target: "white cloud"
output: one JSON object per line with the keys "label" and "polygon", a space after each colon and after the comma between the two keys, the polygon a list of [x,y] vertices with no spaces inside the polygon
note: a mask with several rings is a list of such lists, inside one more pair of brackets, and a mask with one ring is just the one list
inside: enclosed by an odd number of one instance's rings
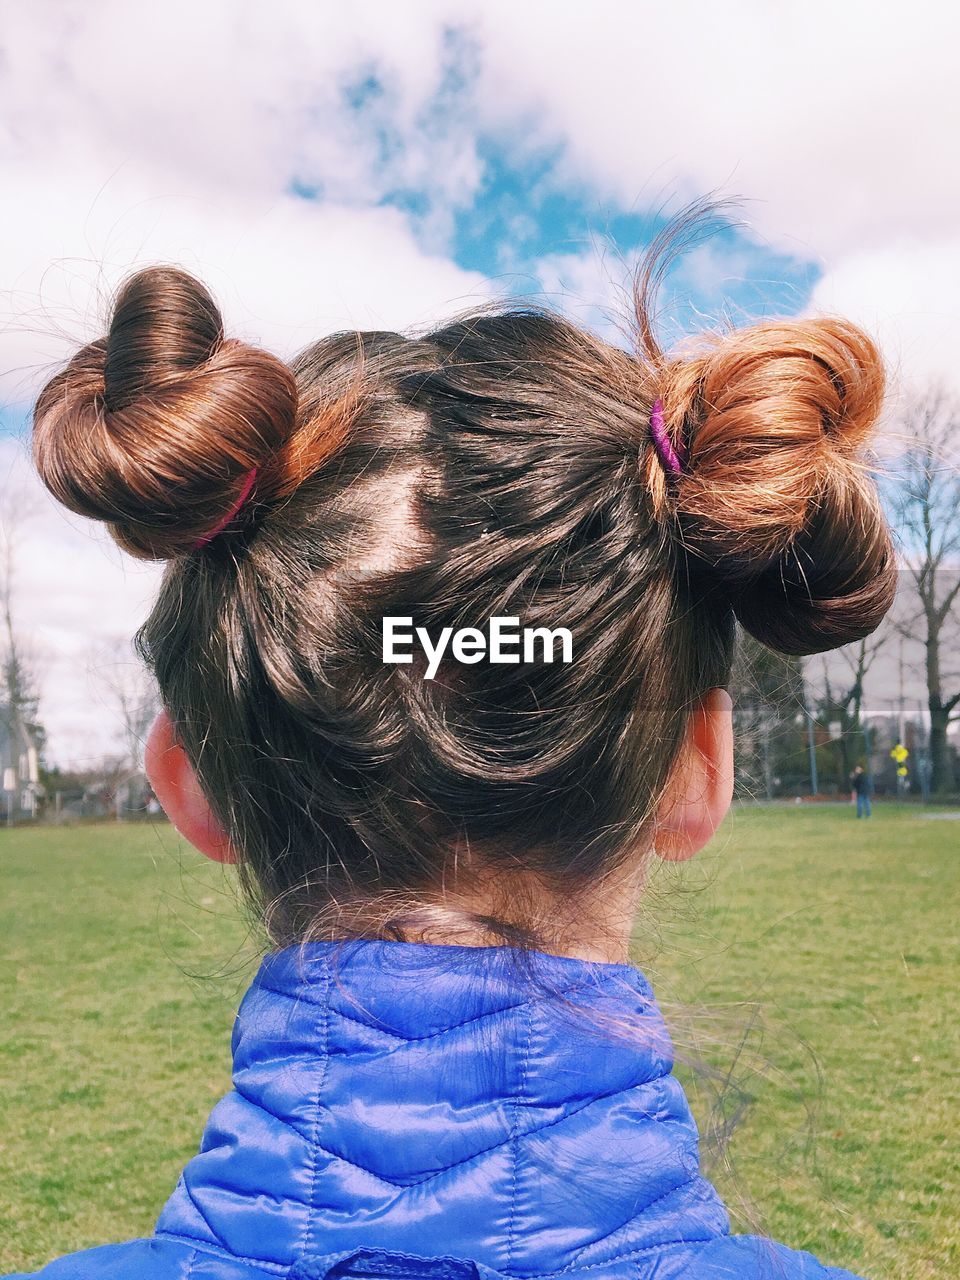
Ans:
{"label": "white cloud", "polygon": [[[878,6],[859,0],[839,6],[810,0],[734,0],[714,6],[685,2],[655,7],[600,0],[587,13],[582,7],[532,0],[524,5],[488,0],[475,20],[484,50],[482,77],[476,92],[487,119],[507,130],[521,117],[527,141],[563,142],[560,178],[587,185],[597,202],[607,197],[628,208],[669,207],[714,190],[744,196],[743,216],[757,242],[817,264],[826,275],[812,303],[851,314],[876,331],[896,370],[909,378],[943,375],[960,385],[956,354],[960,347],[960,168],[954,161],[960,90],[955,64],[960,34],[960,11],[935,0]],[[600,271],[566,260],[566,278],[587,281]],[[709,246],[690,256],[689,272],[699,252],[706,266],[715,253]],[[719,253],[720,267],[736,270],[726,251]]]}
{"label": "white cloud", "polygon": [[960,393],[960,238],[927,241],[904,236],[883,247],[844,256],[819,282],[811,301],[813,309],[844,314],[864,325],[878,338],[889,361],[893,394],[929,379],[942,380]]}
{"label": "white cloud", "polygon": [[[857,248],[903,233],[947,234],[960,217],[960,174],[951,162],[958,105],[955,50],[960,34],[960,13],[936,0],[881,6],[854,0],[840,7],[823,0],[736,0],[710,7],[688,0],[660,7],[605,0],[586,8],[547,0],[422,0],[410,7],[365,0],[337,8],[284,0],[264,8],[216,0],[199,8],[182,0],[151,8],[105,0],[92,7],[79,0],[51,12],[24,5],[7,16],[3,42],[12,52],[0,100],[8,124],[6,150],[48,162],[52,151],[117,162],[148,154],[157,181],[236,192],[281,190],[293,172],[332,186],[327,195],[363,202],[399,182],[458,201],[473,196],[482,175],[472,151],[476,129],[497,127],[517,149],[548,142],[565,148],[565,175],[628,207],[721,187],[749,196],[758,228],[806,256]],[[406,144],[387,150],[341,106],[339,89],[373,69],[387,90],[380,114],[367,102],[361,114]],[[440,91],[444,96],[428,127],[422,113]],[[452,44],[446,37],[452,27],[464,34]]]}
{"label": "white cloud", "polygon": [[13,282],[2,305],[0,396],[10,402],[25,401],[78,343],[102,334],[107,296],[124,274],[151,261],[175,261],[201,275],[220,301],[229,331],[263,343],[285,356],[324,333],[340,327],[399,327],[428,321],[490,294],[484,278],[421,250],[399,210],[315,204],[289,195],[220,193],[184,194],[150,184],[149,174],[120,171],[100,190],[100,179],[63,164],[55,172],[8,169],[4,194],[11,203],[0,245],[0,278]]}
{"label": "white cloud", "polygon": [[686,2],[654,6],[599,0],[589,8],[536,0],[520,5],[501,0],[486,0],[476,19],[484,50],[483,77],[476,95],[487,116],[509,129],[522,110],[538,122],[542,139],[565,142],[568,175],[640,209],[670,194],[699,195],[718,186],[750,197],[756,227],[803,257],[837,253],[917,231],[935,237],[953,229],[960,217],[960,172],[951,159],[960,98],[955,68],[960,12],[935,0],[879,6],[856,0],[838,6],[822,0],[730,0],[720,6]]}
{"label": "white cloud", "polygon": [[66,0],[51,11],[20,6],[5,14],[2,41],[8,53],[0,98],[6,131],[4,153],[37,154],[38,165],[78,152],[85,161],[122,161],[146,155],[159,185],[183,183],[239,193],[281,189],[302,165],[315,177],[339,182],[353,200],[362,200],[375,191],[362,149],[374,143],[353,130],[351,118],[337,108],[343,76],[377,64],[391,68],[392,109],[399,128],[409,130],[441,80],[442,6],[424,0],[415,7],[376,5],[376,21],[363,22],[363,3],[341,9],[279,0],[268,6],[237,6],[229,0],[213,0],[199,7],[187,0],[170,0],[162,6],[129,5],[122,0],[101,0],[95,7],[78,0]]}
{"label": "white cloud", "polygon": [[[183,0],[152,9],[104,0],[60,5],[54,14],[23,6],[9,14],[2,39],[10,52],[0,93],[7,219],[0,279],[16,281],[28,301],[40,270],[64,255],[89,260],[104,254],[116,269],[150,253],[186,253],[232,284],[248,262],[253,308],[273,307],[279,325],[309,324],[336,310],[337,274],[326,284],[327,262],[342,263],[346,306],[353,307],[387,284],[387,270],[354,270],[368,254],[376,264],[381,230],[371,208],[389,189],[404,188],[425,198],[424,235],[443,252],[452,210],[483,194],[477,132],[495,129],[518,155],[541,144],[561,147],[556,180],[579,184],[595,201],[642,209],[719,189],[747,196],[746,215],[760,238],[830,269],[868,251],[887,253],[906,238],[933,241],[951,237],[960,218],[960,170],[949,161],[960,100],[953,66],[960,14],[932,0],[891,6],[737,0],[718,7],[685,2],[657,7],[602,0],[590,8],[546,0],[424,0],[412,7],[363,0],[343,9],[282,0],[266,9],[216,0],[198,11]],[[294,174],[352,212],[329,225],[315,209],[288,210],[284,191]],[[382,87],[346,110],[340,91],[372,72]],[[356,220],[355,236],[343,236],[346,217]],[[0,364],[10,342],[0,334]]]}

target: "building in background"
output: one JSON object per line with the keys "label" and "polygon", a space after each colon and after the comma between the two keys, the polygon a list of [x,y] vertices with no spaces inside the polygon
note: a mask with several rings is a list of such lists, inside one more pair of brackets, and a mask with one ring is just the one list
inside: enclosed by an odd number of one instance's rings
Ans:
{"label": "building in background", "polygon": [[3,817],[8,824],[26,819],[35,818],[43,796],[43,788],[39,776],[39,753],[37,745],[17,708],[8,703],[0,703],[0,779],[2,779]]}

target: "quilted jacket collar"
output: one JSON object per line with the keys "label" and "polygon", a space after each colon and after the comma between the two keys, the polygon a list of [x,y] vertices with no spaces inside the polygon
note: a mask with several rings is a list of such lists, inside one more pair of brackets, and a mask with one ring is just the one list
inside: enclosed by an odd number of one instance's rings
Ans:
{"label": "quilted jacket collar", "polygon": [[318,1264],[360,1247],[474,1260],[488,1273],[526,1277],[596,1266],[673,1243],[713,1239],[730,1229],[722,1202],[698,1173],[697,1131],[683,1092],[673,1074],[670,1040],[646,978],[633,967],[534,953],[535,997],[511,950],[355,939],[347,943],[312,943],[268,956],[241,1004],[233,1036],[234,1088],[213,1110],[198,1155],[188,1164],[157,1225],[158,1234],[181,1238],[294,1275],[324,1275]]}

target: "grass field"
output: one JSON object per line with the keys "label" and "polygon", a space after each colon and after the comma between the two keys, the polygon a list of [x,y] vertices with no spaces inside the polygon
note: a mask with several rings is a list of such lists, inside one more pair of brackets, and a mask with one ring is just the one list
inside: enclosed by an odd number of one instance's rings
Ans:
{"label": "grass field", "polygon": [[[674,1026],[692,1103],[708,1140],[717,1121],[735,1124],[727,1153],[712,1169],[743,1230],[750,1225],[876,1280],[922,1280],[960,1276],[960,1186],[957,1127],[960,1104],[960,1023],[957,1012],[960,822],[925,820],[915,810],[876,806],[872,821],[857,823],[847,810],[739,809],[729,819],[709,851],[680,871],[664,867],[638,925],[637,951]],[[185,847],[167,825],[0,830],[0,1273],[31,1268],[60,1253],[149,1232],[185,1161],[195,1151],[207,1113],[229,1084],[229,1037],[234,1011],[256,961],[256,948],[238,916],[229,877]]]}

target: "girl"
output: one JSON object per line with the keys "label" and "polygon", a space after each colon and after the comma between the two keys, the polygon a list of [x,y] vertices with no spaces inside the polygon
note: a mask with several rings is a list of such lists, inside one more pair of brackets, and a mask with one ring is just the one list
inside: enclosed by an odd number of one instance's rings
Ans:
{"label": "girl", "polygon": [[780,653],[813,654],[867,636],[890,607],[896,577],[890,537],[860,452],[880,412],[882,361],[867,335],[839,318],[766,322],[665,355],[652,334],[653,297],[674,241],[658,241],[636,283],[636,351],[613,348],[545,308],[492,306],[423,335],[342,332],[313,344],[290,364],[224,334],[217,306],[197,279],[172,267],[140,271],[123,286],[106,337],[84,346],[39,395],[34,416],[34,458],[47,487],[71,510],[105,522],[132,555],[168,561],[159,597],[137,640],[163,695],[146,751],[153,788],[180,833],[212,858],[233,862],[275,945],[241,1005],[233,1035],[234,1089],[218,1104],[151,1237],[76,1254],[43,1268],[45,1280],[335,1280],[339,1277],[403,1277],[407,1280],[745,1280],[763,1275],[808,1280],[843,1274],[772,1241],[732,1234],[725,1206],[699,1171],[696,1127],[672,1068],[670,1041],[647,980],[628,959],[631,931],[650,858],[688,859],[711,838],[732,795],[731,665],[735,621]]}

